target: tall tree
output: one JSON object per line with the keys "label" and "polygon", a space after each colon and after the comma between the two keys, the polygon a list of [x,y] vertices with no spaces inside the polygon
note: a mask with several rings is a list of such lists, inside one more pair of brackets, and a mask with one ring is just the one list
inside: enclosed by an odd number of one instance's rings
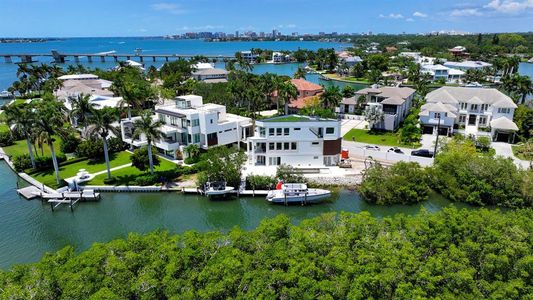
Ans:
{"label": "tall tree", "polygon": [[284,114],[286,115],[290,114],[288,112],[289,105],[292,100],[297,98],[298,91],[297,90],[290,80],[287,80],[277,85],[278,89],[277,88],[278,94],[278,99],[282,101],[284,104]]}
{"label": "tall tree", "polygon": [[57,101],[53,96],[50,95],[46,97],[36,105],[35,124],[40,129],[41,135],[44,135],[49,145],[52,157],[53,165],[55,172],[56,181],[58,185],[62,182],[61,181],[57,159],[54,147],[54,140],[53,136],[57,134],[64,135],[65,133],[64,125],[65,121],[65,112],[66,110],[61,102]]}
{"label": "tall tree", "polygon": [[306,79],[306,73],[305,69],[300,66],[298,66],[298,67],[294,74],[293,78],[298,79]]}
{"label": "tall tree", "polygon": [[34,124],[35,115],[30,105],[25,103],[20,104],[14,104],[6,106],[4,109],[7,124],[14,126],[17,130],[23,134],[26,140],[28,151],[31,161],[32,166],[35,170],[36,165],[33,151],[32,147],[31,136],[31,130]]}
{"label": "tall tree", "polygon": [[82,124],[83,128],[83,136],[86,133],[88,124],[88,117],[93,113],[94,104],[90,102],[90,95],[81,94],[76,96],[71,96],[67,99],[70,103],[72,108],[68,115],[73,119],[73,122],[75,118],[78,125]]}
{"label": "tall tree", "polygon": [[98,136],[102,139],[103,143],[105,162],[106,162],[107,178],[110,179],[111,177],[110,165],[109,160],[108,143],[107,139],[111,133],[116,136],[120,135],[119,129],[112,124],[119,121],[119,117],[116,110],[112,108],[107,107],[99,110],[93,110],[92,114],[88,121],[90,125],[87,130],[87,136]]}
{"label": "tall tree", "polygon": [[339,87],[337,86],[332,86],[334,85],[327,87],[324,92],[320,95],[320,99],[323,107],[329,109],[333,109],[338,106],[343,97]]}
{"label": "tall tree", "polygon": [[134,120],[134,137],[138,139],[139,138],[143,137],[147,140],[147,145],[148,155],[150,167],[150,173],[153,174],[154,170],[152,154],[152,144],[154,141],[162,138],[163,134],[160,129],[163,124],[162,122],[153,118],[151,111],[147,110],[142,113],[140,119]]}

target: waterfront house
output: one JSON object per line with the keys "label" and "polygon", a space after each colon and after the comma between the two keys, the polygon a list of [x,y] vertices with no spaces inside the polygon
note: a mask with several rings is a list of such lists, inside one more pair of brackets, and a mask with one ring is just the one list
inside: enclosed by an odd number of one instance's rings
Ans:
{"label": "waterfront house", "polygon": [[[245,142],[247,137],[252,135],[252,119],[232,114],[226,112],[226,107],[222,105],[208,103],[204,104],[201,96],[191,95],[179,96],[172,100],[167,100],[164,104],[155,106],[155,112],[154,119],[157,119],[164,123],[160,129],[164,135],[162,139],[155,141],[155,146],[160,154],[175,159],[181,159],[185,147],[190,144],[197,144],[200,148],[205,150],[217,146]],[[133,139],[133,124],[138,117],[130,119],[123,119],[121,123],[122,134],[122,138],[125,142],[137,147],[146,145],[146,140],[142,136],[138,139]]]}
{"label": "waterfront house", "polygon": [[343,99],[340,105],[339,110],[341,114],[351,114],[355,112],[357,107],[357,103],[360,97],[364,97],[364,104],[366,107],[371,106],[376,106],[383,112],[384,116],[383,120],[381,122],[373,124],[373,129],[378,129],[392,131],[396,130],[400,124],[408,114],[410,108],[416,91],[414,89],[405,87],[380,87],[374,84],[374,86],[357,91],[353,97]]}
{"label": "waterfront house", "polygon": [[255,63],[258,56],[259,55],[252,53],[254,52],[247,50],[249,51],[240,51],[241,58],[249,63]]}
{"label": "waterfront house", "polygon": [[514,138],[514,133],[519,129],[513,121],[514,111],[517,107],[511,98],[496,89],[488,88],[443,87],[429,93],[426,97],[426,104],[422,106],[420,114],[420,120],[424,133],[429,134],[435,134],[438,128],[440,134],[445,134],[449,135],[453,133],[455,129],[461,129],[464,134],[477,136],[482,135],[489,135],[496,141],[512,142]]}
{"label": "waterfront house", "polygon": [[358,56],[354,56],[347,51],[342,51],[337,53],[337,58],[338,56],[339,61],[346,63],[346,64],[348,67],[352,67],[357,64],[362,62],[363,60]]}
{"label": "waterfront house", "polygon": [[272,63],[285,63],[290,62],[290,55],[281,53],[282,52],[273,52],[272,55]]}
{"label": "waterfront house", "polygon": [[432,81],[436,81],[442,79],[443,79],[448,83],[460,83],[465,75],[465,72],[457,69],[450,68],[440,64],[432,65],[434,64],[421,64],[421,72],[429,75]]}
{"label": "waterfront house", "polygon": [[274,166],[285,164],[298,168],[331,166],[338,165],[341,146],[340,121],[332,119],[325,119],[314,117],[295,115],[290,115],[270,118],[256,121],[255,136],[248,138],[248,155],[250,163],[257,166]]}
{"label": "waterfront house", "polygon": [[307,102],[312,98],[318,96],[323,93],[324,90],[323,87],[317,84],[307,81],[303,79],[291,79],[291,83],[296,87],[297,91],[297,98],[292,100],[289,105],[289,113],[298,113],[299,110],[306,106]]}

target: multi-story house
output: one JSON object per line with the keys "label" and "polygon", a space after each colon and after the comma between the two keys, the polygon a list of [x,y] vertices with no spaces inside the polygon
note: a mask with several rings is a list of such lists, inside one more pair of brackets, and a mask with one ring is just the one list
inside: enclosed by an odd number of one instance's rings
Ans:
{"label": "multi-story house", "polygon": [[382,121],[373,124],[373,129],[378,129],[391,131],[395,130],[408,114],[410,108],[415,94],[415,90],[410,88],[390,87],[385,87],[372,86],[372,87],[363,89],[356,92],[354,97],[343,99],[340,105],[340,114],[350,113],[354,113],[358,100],[362,95],[365,99],[365,106],[377,106],[382,111],[384,116]]}
{"label": "multi-story house", "polygon": [[[199,145],[201,149],[206,149],[216,146],[237,143],[245,143],[247,137],[252,136],[252,119],[227,113],[225,106],[211,103],[203,104],[203,100],[201,96],[191,95],[185,96],[177,96],[174,100],[165,102],[163,105],[156,105],[154,119],[160,120],[163,124],[160,129],[164,135],[162,139],[155,141],[154,145],[158,150],[160,154],[176,159],[182,157],[184,147],[190,144],[195,144]],[[130,119],[123,119],[121,123],[123,141],[132,144],[136,147],[147,145],[146,138],[142,136],[137,139],[133,139],[134,122],[139,117]]]}
{"label": "multi-story house", "polygon": [[452,68],[439,64],[433,65],[435,64],[421,64],[421,72],[427,74],[431,77],[431,80],[436,81],[442,79],[449,83],[459,83],[464,78],[465,72],[461,70]]}
{"label": "multi-story house", "polygon": [[249,51],[240,51],[241,58],[249,63],[255,63],[256,59],[257,59],[258,55],[253,53],[254,52],[247,50]]}
{"label": "multi-story house", "polygon": [[286,63],[290,61],[290,55],[279,52],[273,52],[272,55],[272,62],[275,63]]}
{"label": "multi-story house", "polygon": [[248,138],[248,154],[250,163],[259,166],[275,166],[283,164],[291,165],[296,168],[333,166],[338,164],[341,150],[341,145],[340,122],[337,120],[295,115],[287,115],[256,121],[255,136]]}
{"label": "multi-story house", "polygon": [[452,134],[455,128],[463,128],[466,135],[480,135],[480,131],[489,132],[494,141],[499,141],[512,142],[514,138],[514,134],[518,129],[517,125],[513,122],[514,111],[517,107],[511,98],[496,89],[488,88],[443,87],[429,93],[426,97],[426,104],[422,106],[420,114],[419,114],[424,133],[436,133],[438,128],[440,134]]}
{"label": "multi-story house", "polygon": [[307,81],[303,79],[291,79],[291,83],[296,87],[297,93],[297,98],[292,100],[289,105],[289,113],[294,114],[298,113],[298,111],[306,106],[308,101],[312,98],[318,96],[323,93],[324,89],[323,87],[314,83]]}

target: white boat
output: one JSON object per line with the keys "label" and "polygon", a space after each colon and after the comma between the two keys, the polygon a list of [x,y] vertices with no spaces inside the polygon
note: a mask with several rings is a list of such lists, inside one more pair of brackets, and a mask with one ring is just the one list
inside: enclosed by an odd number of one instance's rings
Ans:
{"label": "white boat", "polygon": [[277,203],[315,203],[330,197],[332,193],[328,190],[320,189],[312,189],[308,188],[306,184],[298,183],[288,183],[281,185],[281,189],[272,190],[268,193],[266,198],[268,202]]}
{"label": "white boat", "polygon": [[234,187],[228,186],[227,186],[225,182],[207,182],[204,187],[204,194],[209,197],[223,196],[230,193],[234,190]]}
{"label": "white boat", "polygon": [[13,98],[13,94],[5,90],[0,92],[0,99],[11,99]]}

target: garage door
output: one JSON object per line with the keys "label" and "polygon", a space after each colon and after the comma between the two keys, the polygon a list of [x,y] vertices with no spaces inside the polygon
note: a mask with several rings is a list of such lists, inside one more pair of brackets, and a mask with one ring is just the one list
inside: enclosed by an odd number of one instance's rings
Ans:
{"label": "garage door", "polygon": [[433,134],[433,128],[434,130],[433,126],[424,126],[423,129],[423,134]]}

